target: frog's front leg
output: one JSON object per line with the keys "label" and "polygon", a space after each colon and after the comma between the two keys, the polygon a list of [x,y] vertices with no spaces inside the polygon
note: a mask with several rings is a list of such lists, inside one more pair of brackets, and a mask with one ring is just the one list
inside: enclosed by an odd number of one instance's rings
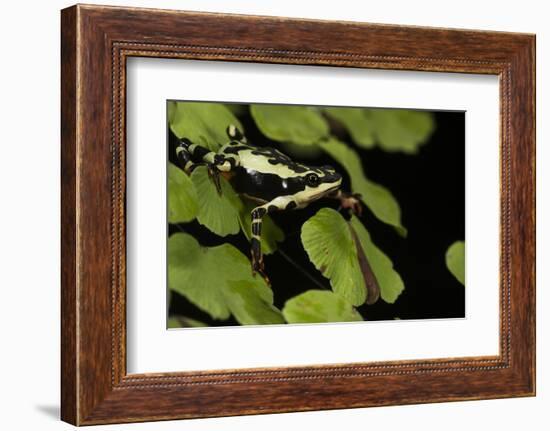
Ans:
{"label": "frog's front leg", "polygon": [[193,144],[189,139],[183,138],[180,142],[176,150],[176,154],[181,166],[185,172],[190,173],[198,166],[207,166],[209,177],[213,180],[219,195],[221,195],[221,186],[219,176],[219,172],[228,172],[235,166],[235,159],[227,158],[225,156],[209,150],[197,144]]}
{"label": "frog's front leg", "polygon": [[360,217],[362,214],[362,206],[360,201],[361,195],[359,194],[352,194],[344,192],[339,189],[334,194],[328,197],[340,200],[340,208],[351,209],[352,213]]}
{"label": "frog's front leg", "polygon": [[278,210],[291,209],[295,208],[297,204],[295,200],[292,196],[282,196],[274,199],[273,200],[255,208],[251,212],[251,231],[252,235],[251,242],[251,248],[252,268],[254,275],[256,272],[261,275],[268,284],[271,284],[264,269],[264,265],[263,256],[261,248],[261,236],[263,216],[268,213],[270,213]]}

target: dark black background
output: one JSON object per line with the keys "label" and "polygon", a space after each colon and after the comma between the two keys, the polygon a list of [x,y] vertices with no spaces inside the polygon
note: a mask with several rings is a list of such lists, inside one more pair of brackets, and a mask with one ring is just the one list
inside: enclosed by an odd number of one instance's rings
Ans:
{"label": "dark black background", "polygon": [[[463,112],[434,112],[436,128],[429,141],[414,155],[384,152],[378,149],[362,150],[355,146],[362,159],[364,170],[368,178],[388,188],[400,204],[403,224],[408,230],[407,238],[400,237],[393,228],[378,221],[366,207],[362,219],[376,245],[389,256],[405,284],[405,289],[394,304],[388,304],[381,300],[372,305],[364,305],[357,308],[366,320],[449,318],[465,317],[465,288],[454,278],[445,265],[445,252],[450,244],[465,237],[465,116]],[[320,289],[319,285],[312,281],[311,276],[328,290],[331,286],[309,261],[300,241],[300,230],[303,222],[323,207],[338,207],[332,200],[321,200],[302,210],[275,213],[271,216],[287,235],[280,248],[288,258],[276,253],[265,257],[266,270],[271,280],[276,306],[282,308],[286,300],[309,289]],[[202,245],[210,246],[229,241],[249,256],[249,245],[242,234],[220,239],[195,221],[181,226],[169,225],[169,234],[182,230],[194,235]],[[194,318],[213,326],[236,325],[235,320],[215,321],[178,294],[173,294],[170,309],[172,313]],[[271,142],[260,133],[251,118],[246,114],[240,117],[249,140],[256,145],[267,145],[280,148],[277,143]],[[345,174],[343,169],[329,157],[322,156],[313,160],[304,160],[308,165],[332,164]],[[176,137],[169,131],[169,159],[177,164],[175,157]],[[349,191],[349,180],[346,176],[343,189]],[[339,136],[350,145],[349,136]],[[295,263],[289,264],[288,257]]]}

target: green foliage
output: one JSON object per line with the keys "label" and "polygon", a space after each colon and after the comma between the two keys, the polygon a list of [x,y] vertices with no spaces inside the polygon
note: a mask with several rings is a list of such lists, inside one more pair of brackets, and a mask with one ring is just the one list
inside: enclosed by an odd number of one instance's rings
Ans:
{"label": "green foliage", "polygon": [[365,108],[352,108],[330,107],[328,108],[324,108],[324,111],[344,125],[348,131],[354,143],[363,148],[369,149],[375,146],[374,130],[369,122],[366,121]]}
{"label": "green foliage", "polygon": [[401,109],[353,108],[323,108],[326,113],[344,125],[350,134],[354,143],[363,148],[369,149],[377,145],[383,150],[390,152],[399,151],[410,154],[417,153],[420,146],[426,142],[433,132],[435,125],[432,113],[427,112]]}
{"label": "green foliage", "polygon": [[327,136],[329,132],[329,128],[319,111],[311,107],[302,106],[280,105],[251,105],[250,110],[252,116],[261,132],[270,139],[281,142],[288,142],[301,145],[310,145]]}
{"label": "green foliage", "polygon": [[321,273],[330,280],[333,291],[345,298],[353,305],[360,305],[364,303],[367,296],[367,292],[358,259],[356,250],[351,233],[344,218],[335,210],[324,207],[302,225],[301,240],[310,260]]}
{"label": "green foliage", "polygon": [[[267,254],[271,254],[277,250],[277,243],[282,242],[285,236],[283,232],[273,221],[269,215],[265,215],[263,218],[261,240],[262,253]],[[252,235],[251,230],[251,211],[255,208],[254,204],[247,202],[243,202],[243,204],[239,219],[242,231],[250,243]]]}
{"label": "green foliage", "polygon": [[285,318],[288,323],[315,323],[363,321],[362,317],[354,308],[351,304],[342,297],[330,291],[316,290],[309,290],[290,299],[286,302],[282,312]]}
{"label": "green foliage", "polygon": [[459,282],[465,285],[465,241],[456,241],[447,250],[445,258],[447,267]]}
{"label": "green foliage", "polygon": [[250,263],[246,257],[235,247],[227,243],[214,247],[202,247],[191,235],[183,233],[176,233],[169,238],[168,245],[168,278],[169,288],[184,296],[194,304],[215,319],[227,319],[232,314],[240,324],[253,324],[282,323],[280,312],[273,306],[273,293],[261,277],[254,277],[251,272]]}
{"label": "green foliage", "polygon": [[322,150],[316,145],[299,145],[288,142],[280,142],[280,150],[292,158],[306,162],[306,160],[312,160],[322,155]]}
{"label": "green foliage", "polygon": [[369,127],[374,133],[381,148],[387,151],[400,151],[411,154],[417,153],[420,146],[425,143],[433,131],[435,125],[432,114],[428,112],[398,109],[365,109],[365,115]]}
{"label": "green foliage", "polygon": [[177,315],[171,315],[168,319],[168,329],[180,328],[203,327],[207,327],[208,325],[204,323],[194,319],[185,316]]}
{"label": "green foliage", "polygon": [[379,284],[381,297],[385,302],[393,303],[404,289],[404,284],[400,276],[394,269],[391,261],[372,241],[368,232],[361,222],[354,215],[349,223],[344,219],[340,213],[328,208],[323,208],[302,225],[302,243],[311,261],[324,276],[330,279],[331,286],[334,292],[340,295],[353,305],[357,306],[363,304],[367,298],[366,280],[361,268],[358,252],[351,229],[356,233],[360,249],[364,253]]}
{"label": "green foliage", "polygon": [[400,275],[394,270],[392,261],[372,242],[370,235],[367,230],[357,217],[353,216],[350,222],[351,226],[357,235],[361,246],[367,258],[379,284],[381,298],[388,303],[394,303],[405,287]]}
{"label": "green foliage", "polygon": [[336,160],[337,162],[345,168],[351,179],[351,184],[353,192],[360,194],[362,200],[379,220],[395,227],[399,234],[405,237],[407,232],[401,223],[401,211],[398,203],[395,198],[388,189],[370,180],[365,176],[359,156],[352,148],[334,138],[319,142],[320,147]]}
{"label": "green foliage", "polygon": [[[282,314],[273,304],[273,295],[269,289],[270,295],[262,295],[262,292],[256,292],[254,283],[250,281],[229,281],[230,294],[225,295],[227,304],[235,318],[240,324],[245,325],[280,324],[285,322]],[[248,267],[249,272],[251,267]]]}
{"label": "green foliage", "polygon": [[193,185],[189,177],[180,169],[171,163],[168,163],[167,169],[168,173],[168,219],[169,223],[182,223],[191,221],[196,217],[198,210],[197,196]]}
{"label": "green foliage", "polygon": [[240,229],[239,219],[239,215],[242,208],[242,202],[231,186],[224,177],[220,175],[221,195],[218,192],[213,181],[208,174],[207,167],[200,166],[193,171],[191,177],[191,181],[200,199],[198,201],[198,213],[197,218],[200,224],[205,226],[214,233],[220,236],[225,236],[238,233]]}
{"label": "green foliage", "polygon": [[229,140],[226,131],[227,127],[232,124],[238,127],[242,130],[242,125],[235,115],[225,105],[218,103],[188,102],[174,102],[168,102],[168,118],[169,124],[174,134],[179,138],[187,138],[192,142],[205,147],[215,152]]}

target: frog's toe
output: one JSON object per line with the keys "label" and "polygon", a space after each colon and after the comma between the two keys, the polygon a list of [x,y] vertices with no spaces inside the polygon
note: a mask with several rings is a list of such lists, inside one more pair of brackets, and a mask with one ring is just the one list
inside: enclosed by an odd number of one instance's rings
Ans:
{"label": "frog's toe", "polygon": [[358,200],[356,200],[353,204],[352,208],[352,212],[355,214],[359,217],[361,217],[362,216],[363,208],[360,201]]}
{"label": "frog's toe", "polygon": [[266,273],[262,268],[261,270],[254,271],[254,275],[257,273],[262,277],[268,286],[271,286],[271,283],[269,278]]}
{"label": "frog's toe", "polygon": [[253,260],[252,265],[252,273],[254,277],[258,274],[265,280],[268,285],[272,285],[267,274],[265,271],[263,259],[259,259],[261,260]]}
{"label": "frog's toe", "polygon": [[218,195],[222,196],[222,192],[220,180],[219,175],[220,177],[220,173],[217,169],[214,164],[208,164],[208,174],[209,176],[212,180],[213,181],[217,191]]}

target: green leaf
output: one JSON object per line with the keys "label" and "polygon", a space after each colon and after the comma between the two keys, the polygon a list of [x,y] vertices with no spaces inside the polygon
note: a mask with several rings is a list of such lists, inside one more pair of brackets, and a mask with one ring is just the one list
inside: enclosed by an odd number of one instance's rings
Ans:
{"label": "green leaf", "polygon": [[359,239],[360,244],[368,260],[371,268],[378,282],[380,289],[380,296],[385,302],[394,303],[405,287],[403,281],[398,273],[394,270],[392,261],[372,242],[370,235],[367,230],[357,217],[353,216],[350,223],[356,234]]}
{"label": "green leaf", "polygon": [[378,219],[387,224],[394,226],[400,235],[406,236],[406,230],[401,223],[401,211],[398,203],[390,191],[384,187],[366,178],[362,167],[361,160],[356,152],[350,147],[334,138],[319,142],[319,146],[337,161],[341,165],[345,168],[351,179],[351,185],[353,192],[361,194],[361,199],[369,208]]}
{"label": "green leaf", "polygon": [[335,210],[328,208],[323,208],[305,222],[302,227],[301,236],[302,243],[311,261],[322,274],[329,279],[333,291],[345,298],[353,305],[360,305],[364,303],[367,297],[367,292],[356,249],[351,232],[345,219]]}
{"label": "green leaf", "polygon": [[297,145],[293,143],[289,142],[279,142],[280,150],[292,158],[299,159],[304,160],[302,161],[316,159],[322,155],[322,151],[320,149],[317,145]]}
{"label": "green leaf", "polygon": [[311,107],[288,105],[250,105],[251,114],[261,132],[270,139],[282,142],[289,142],[301,145],[310,145],[327,136],[329,132],[329,128],[327,123],[317,109]]}
{"label": "green leaf", "polygon": [[455,277],[459,282],[465,285],[465,241],[456,241],[449,247],[446,253],[446,264],[449,270]]}
{"label": "green leaf", "polygon": [[[380,288],[380,295],[385,302],[393,303],[404,289],[404,284],[400,276],[394,269],[391,260],[373,243],[367,230],[354,215],[349,223],[337,211],[327,208],[323,208],[315,215],[305,222],[302,228],[302,243],[311,261],[322,274],[330,280],[333,291],[344,297],[353,305],[361,305],[368,298],[367,281],[368,275],[363,273],[359,253],[363,253],[367,260]],[[353,233],[355,233],[358,244],[355,243]],[[360,247],[359,251],[356,246]]]}
{"label": "green leaf", "polygon": [[207,168],[201,165],[193,171],[191,176],[191,180],[200,199],[198,199],[198,211],[197,218],[200,224],[205,226],[214,233],[220,236],[225,236],[238,233],[240,229],[239,218],[239,214],[242,208],[242,202],[226,179],[221,174],[219,178],[221,186],[221,195],[218,193],[213,180],[209,178]]}
{"label": "green leaf", "polygon": [[[283,241],[285,236],[283,232],[273,221],[269,215],[264,215],[262,224],[261,241],[262,252],[265,254],[271,254],[277,250],[277,243]],[[241,229],[250,243],[252,237],[251,228],[251,212],[255,207],[255,205],[247,202],[243,206],[240,215],[240,219]]]}
{"label": "green leaf", "polygon": [[281,313],[276,307],[272,305],[272,296],[265,298],[256,292],[253,283],[249,281],[242,282],[228,281],[229,291],[225,296],[226,302],[232,313],[240,324],[245,325],[280,324],[285,322]]}
{"label": "green leaf", "polygon": [[373,128],[366,119],[364,109],[362,108],[352,108],[330,107],[328,108],[324,108],[324,111],[344,125],[348,131],[354,143],[363,148],[371,148],[375,145],[374,132]]}
{"label": "green leaf", "polygon": [[179,328],[202,327],[207,327],[208,325],[204,323],[194,319],[185,316],[177,315],[169,316],[168,323],[168,329]]}
{"label": "green leaf", "polygon": [[168,163],[168,219],[169,223],[184,223],[192,220],[197,216],[198,207],[197,196],[193,184],[188,176],[180,169],[171,163]]}
{"label": "green leaf", "polygon": [[364,109],[366,127],[373,131],[381,148],[391,152],[400,151],[411,154],[417,153],[420,146],[426,142],[433,132],[435,125],[433,115],[429,112],[399,109],[373,109]]}
{"label": "green leaf", "polygon": [[168,239],[168,278],[169,288],[184,296],[191,302],[215,319],[228,319],[231,313],[241,324],[253,324],[282,323],[280,312],[273,306],[273,293],[262,278],[252,276],[250,261],[235,247],[227,243],[214,247],[202,247],[191,235],[183,233],[176,233]]}
{"label": "green leaf", "polygon": [[178,102],[170,101],[168,104],[168,120],[172,131],[180,139],[185,137],[193,143],[198,144],[213,151],[217,151],[220,147],[229,141],[226,131],[227,127],[232,124],[243,130],[242,125],[232,112],[222,103],[188,102]]}
{"label": "green leaf", "polygon": [[286,301],[282,312],[285,318],[288,323],[320,323],[339,322],[362,321],[361,315],[355,310],[353,306],[342,297],[330,291],[316,290],[309,290]]}

